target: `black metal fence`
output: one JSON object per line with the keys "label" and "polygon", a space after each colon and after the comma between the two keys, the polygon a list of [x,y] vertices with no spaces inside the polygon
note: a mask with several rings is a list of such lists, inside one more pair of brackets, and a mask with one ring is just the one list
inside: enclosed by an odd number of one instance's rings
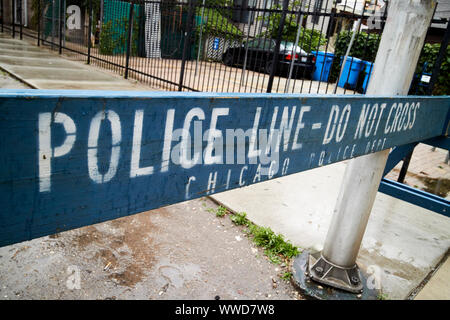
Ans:
{"label": "black metal fence", "polygon": [[[31,4],[23,0],[1,0],[1,30],[10,32],[12,37],[25,36],[36,39],[38,46],[46,46],[79,60],[109,69],[122,75],[163,89],[183,91],[320,93],[364,93],[369,83],[375,57],[388,9],[387,1],[279,0],[187,0],[183,1],[165,0],[152,1],[142,0],[32,0]],[[416,79],[411,89],[413,93],[422,88],[431,93],[446,52],[441,50],[428,82]],[[432,23],[447,26],[448,20],[434,19]],[[448,27],[446,36],[441,37],[442,44],[448,40]]]}

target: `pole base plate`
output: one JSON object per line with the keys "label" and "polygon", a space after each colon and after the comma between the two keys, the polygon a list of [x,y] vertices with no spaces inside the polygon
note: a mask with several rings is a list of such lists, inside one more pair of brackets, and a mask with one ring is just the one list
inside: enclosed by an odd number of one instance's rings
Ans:
{"label": "pole base plate", "polygon": [[309,274],[309,270],[310,252],[306,250],[301,254],[294,258],[292,268],[293,277],[292,278],[294,284],[306,298],[322,300],[378,300],[379,294],[380,294],[379,290],[371,289],[367,286],[367,278],[364,272],[360,271],[360,274],[362,286],[362,292],[358,293],[353,293],[319,283],[313,280]]}
{"label": "pole base plate", "polygon": [[363,285],[361,279],[361,275],[358,267],[356,264],[350,268],[346,268],[333,264],[325,259],[321,253],[317,252],[318,253],[310,253],[309,258],[308,273],[314,281],[336,288],[353,293],[361,293],[363,289]]}

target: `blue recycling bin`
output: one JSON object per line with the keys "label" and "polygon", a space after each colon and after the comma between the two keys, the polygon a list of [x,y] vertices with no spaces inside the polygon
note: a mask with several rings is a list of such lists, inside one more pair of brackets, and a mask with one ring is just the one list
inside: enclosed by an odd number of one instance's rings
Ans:
{"label": "blue recycling bin", "polygon": [[365,93],[367,89],[368,84],[370,80],[371,75],[373,72],[374,67],[374,63],[366,61],[362,61],[364,65],[364,70],[365,74],[364,81],[362,86],[363,88],[363,92]]}
{"label": "blue recycling bin", "polygon": [[[345,65],[344,69],[338,83],[339,88],[340,87],[354,89],[356,88],[357,83],[360,71],[363,64],[361,59],[356,58],[348,56]],[[342,66],[342,61],[344,57],[341,57],[341,64]]]}
{"label": "blue recycling bin", "polygon": [[313,80],[320,81],[328,81],[328,79],[333,61],[335,55],[332,53],[328,53],[321,51],[312,51],[310,52],[316,56],[315,70],[313,74]]}

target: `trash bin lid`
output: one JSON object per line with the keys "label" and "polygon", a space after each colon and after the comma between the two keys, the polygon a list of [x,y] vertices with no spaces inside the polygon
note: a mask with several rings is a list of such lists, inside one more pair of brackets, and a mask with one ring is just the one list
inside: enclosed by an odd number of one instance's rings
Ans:
{"label": "trash bin lid", "polygon": [[347,58],[347,62],[352,61],[353,59],[353,63],[362,63],[363,60],[360,59],[355,57],[348,56]]}
{"label": "trash bin lid", "polygon": [[317,51],[311,51],[312,54],[320,56],[333,57],[335,56],[334,53],[329,52]]}

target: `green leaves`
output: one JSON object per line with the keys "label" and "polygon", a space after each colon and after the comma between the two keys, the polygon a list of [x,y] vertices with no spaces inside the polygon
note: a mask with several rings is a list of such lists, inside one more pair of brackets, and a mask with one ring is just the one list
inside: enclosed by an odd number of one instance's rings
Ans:
{"label": "green leaves", "polygon": [[217,217],[224,217],[227,212],[227,209],[225,207],[221,206],[220,205],[217,209],[216,214]]}
{"label": "green leaves", "polygon": [[255,244],[264,248],[267,256],[280,255],[284,256],[289,259],[295,256],[299,253],[298,248],[294,246],[289,242],[285,242],[283,235],[280,234],[276,235],[270,228],[262,227],[257,226],[252,224],[248,227],[252,235],[253,233],[253,240]]}
{"label": "green leaves", "polygon": [[[298,45],[307,52],[310,52],[314,50],[318,50],[319,47],[325,45],[327,41],[326,37],[320,31],[301,28]],[[268,25],[266,31],[258,35],[258,37],[263,37],[276,39],[278,36],[278,31],[281,20],[281,13],[277,12],[278,13],[273,13],[268,16],[264,15],[258,17],[258,21],[265,21]],[[282,32],[282,40],[284,41],[295,42],[298,29],[298,19],[297,15],[288,13],[286,17]],[[290,3],[288,10],[291,11],[299,10],[300,2],[298,1],[294,1]],[[270,9],[277,9],[281,10],[281,5],[275,5]]]}
{"label": "green leaves", "polygon": [[112,26],[112,20],[102,24],[102,30],[100,34],[99,41],[99,50],[100,54],[111,55],[112,55],[116,46],[115,34],[113,33]]}
{"label": "green leaves", "polygon": [[244,225],[248,227],[247,233],[252,236],[253,242],[258,246],[264,248],[264,253],[273,264],[280,264],[284,260],[288,260],[299,254],[299,249],[284,239],[283,235],[274,233],[269,227],[261,227],[254,224],[246,218],[246,213],[243,212],[230,215],[230,220],[237,225]]}
{"label": "green leaves", "polygon": [[[450,46],[448,46],[440,68],[440,72],[433,90],[432,95],[450,95],[450,75],[449,71],[450,61]],[[419,60],[416,70],[416,74],[420,74],[423,72],[431,73],[432,72],[438,56],[440,48],[440,44],[430,44],[426,43],[424,47]],[[420,88],[416,94],[425,94],[424,89]],[[425,69],[424,67],[426,62],[427,64]]]}
{"label": "green leaves", "polygon": [[[376,56],[379,44],[380,39],[380,35],[376,34],[369,34],[364,32],[360,32],[360,33],[356,35],[351,49],[349,55],[366,61],[374,61]],[[340,57],[344,56],[350,43],[353,32],[347,31],[342,31],[336,39],[335,44],[335,58],[332,65],[331,72],[329,79],[329,82],[333,82],[336,81],[339,75],[340,67]]]}
{"label": "green leaves", "polygon": [[246,225],[248,224],[248,220],[246,218],[246,213],[242,212],[243,213],[237,213],[233,215],[230,216],[231,221],[235,224],[238,225]]}
{"label": "green leaves", "polygon": [[[350,52],[350,56],[362,59],[368,61],[374,61],[376,56],[381,36],[377,34],[369,34],[362,32],[355,36],[354,42]],[[420,76],[423,72],[430,73],[433,71],[433,67],[439,53],[440,48],[440,44],[432,44],[426,43],[424,47],[419,59],[416,69],[416,75]],[[339,74],[340,66],[340,57],[344,56],[351,39],[352,33],[353,32],[343,31],[338,36],[335,42],[335,54],[336,58],[334,59],[329,80],[331,82],[335,82]],[[442,62],[439,75],[438,77],[432,93],[434,95],[450,95],[450,74],[449,70],[450,62],[450,47],[447,47],[446,54]],[[419,87],[416,94],[423,95],[425,94],[425,87]],[[425,63],[427,64],[424,70]]]}
{"label": "green leaves", "polygon": [[[380,35],[376,34],[368,34],[364,32],[361,32],[355,36],[354,42],[350,51],[350,56],[358,58],[363,60],[370,61],[374,61],[377,52],[380,39]],[[347,49],[351,39],[353,32],[343,31],[338,36],[335,43],[335,55],[344,55]]]}
{"label": "green leaves", "polygon": [[[128,23],[128,18],[126,16],[112,20],[110,20],[103,24],[99,39],[99,48],[100,54],[111,55],[117,54],[121,54],[126,52]],[[138,42],[139,32],[139,24],[137,19],[133,19],[132,31],[131,46],[131,55],[137,55]]]}
{"label": "green leaves", "polygon": [[[195,28],[198,35],[201,28],[203,28],[202,32],[208,34],[212,35],[223,36],[228,39],[239,38],[243,35],[241,31],[223,14],[217,9],[213,8],[204,8],[203,15],[203,23]],[[201,17],[202,12],[202,8],[198,7],[196,10],[196,16]],[[200,18],[198,18],[198,23],[200,23]]]}

